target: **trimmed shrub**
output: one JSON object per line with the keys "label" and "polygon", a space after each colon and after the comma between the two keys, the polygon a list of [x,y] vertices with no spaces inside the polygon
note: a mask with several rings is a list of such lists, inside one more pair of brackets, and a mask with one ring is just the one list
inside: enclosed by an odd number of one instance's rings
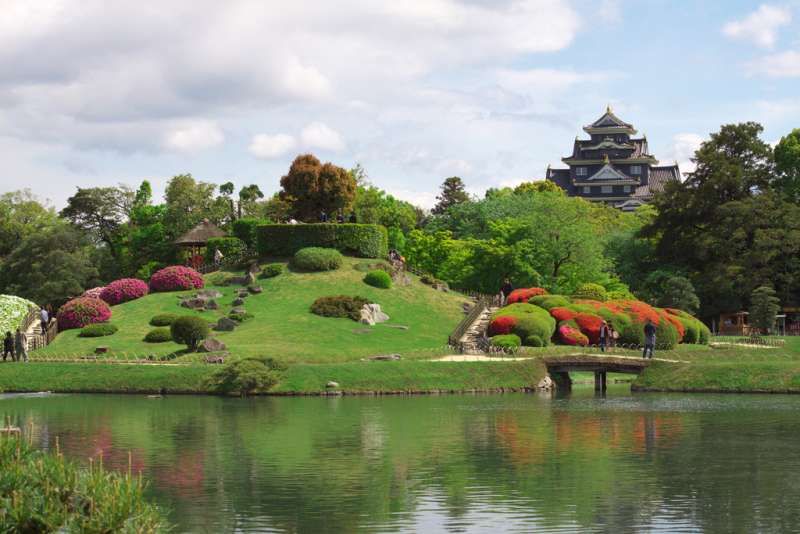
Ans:
{"label": "trimmed shrub", "polygon": [[605,288],[599,284],[589,283],[585,283],[578,286],[578,287],[573,294],[572,297],[576,299],[580,299],[593,300],[603,302],[607,300],[607,293]]}
{"label": "trimmed shrub", "polygon": [[498,335],[506,335],[512,333],[513,329],[517,322],[515,317],[511,316],[502,316],[494,319],[490,322],[487,333],[490,337]]}
{"label": "trimmed shrub", "polygon": [[110,283],[101,291],[100,298],[111,305],[115,305],[141,298],[149,293],[149,287],[145,281],[134,278],[125,278]]}
{"label": "trimmed shrub", "polygon": [[585,335],[584,335],[573,321],[564,321],[558,325],[558,339],[564,344],[572,346],[587,346],[589,343],[589,338]]}
{"label": "trimmed shrub", "polygon": [[678,331],[670,321],[661,321],[656,327],[656,348],[663,350],[673,350],[679,341]]}
{"label": "trimmed shrub", "polygon": [[522,344],[520,337],[514,334],[508,334],[502,335],[493,336],[490,340],[491,345],[508,352],[515,352]]}
{"label": "trimmed shrub", "polygon": [[206,263],[213,263],[216,250],[220,251],[226,259],[241,257],[246,249],[245,242],[237,237],[222,237],[218,238],[209,238],[206,244],[205,255],[204,259]]}
{"label": "trimmed shrub", "polygon": [[253,314],[246,312],[237,312],[231,311],[228,316],[231,319],[240,323],[248,320],[254,318]]}
{"label": "trimmed shrub", "polygon": [[368,285],[378,288],[389,289],[392,285],[392,280],[390,275],[385,270],[373,270],[366,274],[363,280]]}
{"label": "trimmed shrub", "polygon": [[535,305],[524,303],[515,303],[500,309],[492,316],[492,321],[502,317],[512,317],[516,320],[512,330],[522,341],[526,339],[530,336],[538,336],[547,345],[555,330],[556,322],[546,310]]}
{"label": "trimmed shrub", "polygon": [[507,300],[507,304],[522,303],[527,303],[531,298],[547,294],[545,289],[537,287],[531,288],[523,288],[512,291]]}
{"label": "trimmed shrub", "polygon": [[377,258],[385,258],[388,253],[388,236],[387,231],[383,226],[368,224],[318,224],[284,225],[269,224],[259,226],[257,230],[257,249],[260,256],[291,256],[301,249],[309,247],[323,247],[334,248],[342,252],[360,257]]}
{"label": "trimmed shrub", "polygon": [[257,230],[259,226],[271,223],[268,219],[248,218],[242,218],[237,220],[233,221],[231,228],[234,236],[243,242],[244,246],[248,249],[255,250],[257,242]]}
{"label": "trimmed shrub", "polygon": [[280,263],[271,263],[263,267],[260,277],[263,278],[271,278],[276,277],[284,273],[285,268],[284,264]]}
{"label": "trimmed shrub", "polygon": [[565,307],[554,307],[549,310],[552,317],[558,322],[571,320],[576,317],[577,313]]}
{"label": "trimmed shrub", "polygon": [[564,307],[569,306],[571,302],[569,298],[561,295],[540,295],[528,299],[528,303],[538,306],[547,310],[549,310],[555,307]]}
{"label": "trimmed shrub", "polygon": [[171,326],[174,321],[181,317],[180,315],[171,313],[164,313],[152,317],[149,322],[150,326],[162,327]]}
{"label": "trimmed shrub", "polygon": [[117,326],[109,323],[93,323],[95,324],[90,324],[83,327],[77,337],[89,338],[102,337],[113,335],[119,330]]}
{"label": "trimmed shrub", "polygon": [[179,291],[204,288],[204,281],[202,275],[194,269],[183,266],[169,266],[154,273],[150,281],[150,289],[156,292]]}
{"label": "trimmed shrub", "polygon": [[361,310],[364,305],[372,303],[368,300],[359,296],[353,297],[341,295],[341,296],[320,297],[311,305],[311,312],[317,315],[326,317],[349,318],[358,322],[361,317]]}
{"label": "trimmed shrub", "polygon": [[529,336],[524,340],[523,345],[531,347],[542,347],[547,345],[544,342],[539,336],[533,335],[534,336]]}
{"label": "trimmed shrub", "polygon": [[102,291],[106,288],[103,286],[92,288],[85,291],[81,296],[91,298],[101,298]]}
{"label": "trimmed shrub", "polygon": [[64,330],[78,328],[82,328],[88,324],[101,323],[108,321],[111,317],[112,313],[107,303],[99,298],[80,297],[69,301],[60,308],[57,313],[57,319],[60,330]]}
{"label": "trimmed shrub", "polygon": [[699,344],[708,345],[710,341],[711,333],[710,329],[703,323],[698,320],[699,335],[698,342]]}
{"label": "trimmed shrub", "polygon": [[144,342],[149,343],[161,343],[168,342],[172,341],[172,337],[171,328],[161,327],[150,330],[143,339]]}
{"label": "trimmed shrub", "polygon": [[299,250],[294,256],[292,263],[297,268],[307,271],[315,271],[313,272],[335,270],[340,268],[343,262],[342,254],[338,250],[330,248],[309,247]]}
{"label": "trimmed shrub", "polygon": [[200,342],[208,337],[210,333],[210,327],[206,320],[198,317],[190,316],[181,316],[173,322],[170,329],[172,340],[177,343],[186,345],[190,351],[195,351]]}
{"label": "trimmed shrub", "polygon": [[278,383],[285,368],[270,358],[265,359],[247,358],[229,363],[216,372],[207,380],[207,384],[218,392],[230,394],[235,393],[244,396],[254,393],[266,392]]}
{"label": "trimmed shrub", "polygon": [[580,313],[575,316],[574,320],[582,333],[588,337],[591,344],[599,344],[599,337],[603,319],[598,315],[584,313]]}

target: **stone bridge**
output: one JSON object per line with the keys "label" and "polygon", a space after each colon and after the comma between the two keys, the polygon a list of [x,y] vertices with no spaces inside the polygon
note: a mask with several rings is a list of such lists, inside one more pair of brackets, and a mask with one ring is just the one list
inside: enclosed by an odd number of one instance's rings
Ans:
{"label": "stone bridge", "polygon": [[606,391],[606,376],[608,372],[635,374],[640,374],[653,360],[634,357],[611,355],[606,356],[598,355],[577,354],[573,355],[544,357],[542,360],[546,367],[548,372],[559,389],[567,390],[571,388],[572,381],[569,372],[594,372],[595,380],[595,391]]}

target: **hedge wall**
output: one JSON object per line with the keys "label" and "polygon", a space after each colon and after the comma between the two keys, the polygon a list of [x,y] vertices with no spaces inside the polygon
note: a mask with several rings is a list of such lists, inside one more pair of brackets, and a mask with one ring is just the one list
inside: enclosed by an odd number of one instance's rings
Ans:
{"label": "hedge wall", "polygon": [[236,237],[224,237],[220,238],[209,238],[206,245],[205,262],[213,264],[215,252],[218,248],[225,258],[225,259],[237,257],[244,253],[246,246],[242,240]]}
{"label": "hedge wall", "polygon": [[270,221],[266,219],[252,218],[243,218],[237,220],[232,223],[232,231],[233,235],[243,241],[245,245],[248,249],[255,249],[257,238],[257,231],[258,227],[265,224],[269,224]]}
{"label": "hedge wall", "polygon": [[295,225],[281,224],[267,224],[259,227],[257,231],[257,249],[260,256],[290,256],[302,248],[311,247],[335,248],[345,253],[362,257],[375,258],[384,258],[388,253],[388,236],[387,231],[383,226],[370,224],[299,224]]}

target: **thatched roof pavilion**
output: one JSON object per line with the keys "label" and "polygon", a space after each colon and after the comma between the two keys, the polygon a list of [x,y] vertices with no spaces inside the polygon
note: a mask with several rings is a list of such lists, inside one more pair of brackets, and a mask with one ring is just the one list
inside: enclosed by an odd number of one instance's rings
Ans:
{"label": "thatched roof pavilion", "polygon": [[215,238],[226,237],[227,233],[212,223],[207,219],[204,220],[174,242],[177,246],[189,248],[196,250],[205,246],[210,238]]}

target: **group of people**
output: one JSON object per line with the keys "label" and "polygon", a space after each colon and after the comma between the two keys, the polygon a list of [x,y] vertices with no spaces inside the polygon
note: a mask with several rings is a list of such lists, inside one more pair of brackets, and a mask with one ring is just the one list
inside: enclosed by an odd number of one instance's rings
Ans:
{"label": "group of people", "polygon": [[[357,223],[357,218],[355,212],[351,212],[351,214],[346,218],[343,211],[341,209],[337,214],[335,219],[337,223],[342,224],[346,222],[353,224]],[[320,213],[319,220],[322,223],[327,223],[331,221],[331,219],[326,211],[322,210]]]}
{"label": "group of people", "polygon": [[[614,329],[613,325],[604,320],[601,325],[599,336],[599,347],[601,352],[605,352],[607,347],[611,347],[615,346],[620,336],[619,332]],[[653,358],[656,341],[656,328],[652,321],[648,319],[644,327],[644,339],[643,358]],[[514,287],[510,279],[506,278],[500,290],[499,298],[503,307],[507,304],[509,295],[514,291]]]}
{"label": "group of people", "polygon": [[[11,361],[20,362],[28,362],[28,342],[27,335],[18,327],[13,335],[11,331],[6,332],[3,345],[3,361],[5,362],[10,357]],[[51,317],[51,312],[49,306],[40,309],[39,316],[41,327],[43,333],[47,332]]]}

